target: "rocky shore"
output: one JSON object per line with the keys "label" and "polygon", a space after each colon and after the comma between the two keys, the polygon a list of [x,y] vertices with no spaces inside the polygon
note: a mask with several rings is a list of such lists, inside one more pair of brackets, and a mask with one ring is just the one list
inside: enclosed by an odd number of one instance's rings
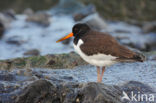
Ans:
{"label": "rocky shore", "polygon": [[[102,1],[94,0],[59,0],[61,1],[53,0],[49,0],[37,2],[39,4],[35,6],[36,2],[28,2],[28,0],[18,1],[20,0],[15,0],[13,4],[10,0],[11,5],[14,4],[13,9],[5,10],[0,12],[0,103],[155,103],[156,99],[156,33],[155,10],[155,1],[141,0],[121,0],[120,2],[112,0],[100,0]],[[134,63],[119,63],[107,68],[103,78],[102,83],[96,83],[97,76],[95,67],[87,63],[83,60],[74,51],[72,45],[72,39],[69,39],[61,43],[56,43],[56,40],[70,32],[73,25],[79,22],[88,23],[92,28],[102,32],[107,32],[118,40],[122,44],[137,51],[141,51],[145,55],[147,60],[142,63],[138,62]],[[0,3],[1,9],[6,8]],[[47,5],[40,8],[41,10],[37,9],[42,5]],[[27,6],[31,8],[26,9]],[[46,11],[42,11],[42,10],[46,9]]]}

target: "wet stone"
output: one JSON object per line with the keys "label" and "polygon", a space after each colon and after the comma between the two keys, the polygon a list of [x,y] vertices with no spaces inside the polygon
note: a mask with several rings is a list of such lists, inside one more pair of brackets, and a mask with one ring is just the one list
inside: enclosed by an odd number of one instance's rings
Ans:
{"label": "wet stone", "polygon": [[5,27],[4,27],[3,23],[0,22],[0,40],[3,36],[5,31]]}
{"label": "wet stone", "polygon": [[40,51],[37,49],[31,49],[33,50],[29,50],[24,53],[25,56],[36,56],[40,55]]}
{"label": "wet stone", "polygon": [[18,46],[21,45],[26,42],[26,41],[21,38],[23,37],[17,36],[14,36],[10,37],[5,41],[9,44],[18,45]]}
{"label": "wet stone", "polygon": [[15,76],[11,74],[0,74],[0,81],[11,81],[15,80]]}

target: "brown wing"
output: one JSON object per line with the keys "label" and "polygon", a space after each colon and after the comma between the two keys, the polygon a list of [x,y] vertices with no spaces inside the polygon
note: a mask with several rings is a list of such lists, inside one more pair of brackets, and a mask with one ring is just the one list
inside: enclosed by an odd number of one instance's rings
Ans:
{"label": "brown wing", "polygon": [[120,59],[134,59],[134,57],[136,54],[137,53],[133,52],[125,47],[121,45],[111,36],[107,34],[105,34],[100,32],[92,31],[92,33],[90,32],[84,37],[81,39],[84,41],[84,45],[83,43],[80,47],[83,52],[87,55],[92,55],[96,54],[101,53],[108,55],[110,54],[111,55],[119,58]]}

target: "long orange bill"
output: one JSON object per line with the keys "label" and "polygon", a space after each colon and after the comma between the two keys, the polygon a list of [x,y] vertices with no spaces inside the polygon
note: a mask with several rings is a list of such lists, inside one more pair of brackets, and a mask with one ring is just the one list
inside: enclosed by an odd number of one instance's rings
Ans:
{"label": "long orange bill", "polygon": [[73,36],[73,33],[71,33],[66,36],[56,41],[56,43],[57,43],[64,40],[69,38]]}

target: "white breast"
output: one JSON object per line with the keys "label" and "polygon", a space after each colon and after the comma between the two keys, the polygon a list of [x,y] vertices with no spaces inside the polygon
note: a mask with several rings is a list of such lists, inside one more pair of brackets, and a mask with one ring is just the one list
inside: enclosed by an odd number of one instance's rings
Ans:
{"label": "white breast", "polygon": [[101,67],[105,66],[109,66],[117,62],[114,61],[114,59],[118,58],[110,55],[100,54],[101,53],[90,56],[88,56],[84,53],[81,51],[80,46],[84,43],[80,38],[78,42],[76,46],[74,43],[74,47],[77,53],[87,62],[93,65],[97,66],[101,66]]}

